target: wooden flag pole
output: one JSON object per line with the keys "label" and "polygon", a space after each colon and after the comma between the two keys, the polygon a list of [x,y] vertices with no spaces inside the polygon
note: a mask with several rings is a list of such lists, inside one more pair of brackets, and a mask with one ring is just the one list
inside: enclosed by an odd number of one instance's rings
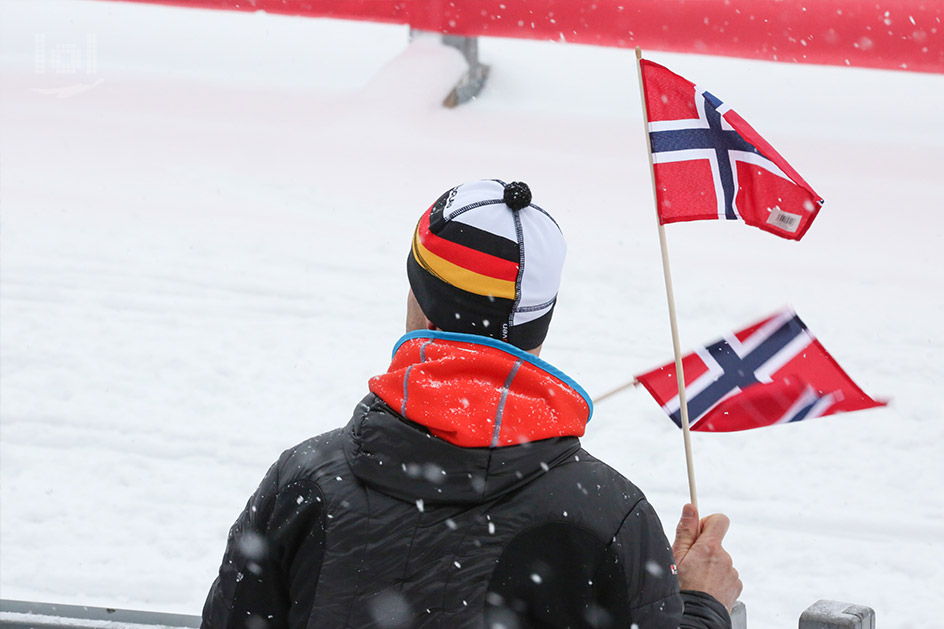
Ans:
{"label": "wooden flag pole", "polygon": [[592,402],[594,405],[629,388],[638,384],[638,380],[634,379],[632,381],[628,382],[597,397],[592,399]]}
{"label": "wooden flag pole", "polygon": [[682,364],[682,357],[679,339],[675,306],[664,226],[659,218],[653,160],[641,65],[642,55],[641,49],[638,45],[635,49],[639,86],[641,99],[647,150],[649,161],[653,200],[656,205],[656,212],[669,314],[674,351],[683,435],[689,484],[691,503],[698,509],[697,499],[687,402]]}

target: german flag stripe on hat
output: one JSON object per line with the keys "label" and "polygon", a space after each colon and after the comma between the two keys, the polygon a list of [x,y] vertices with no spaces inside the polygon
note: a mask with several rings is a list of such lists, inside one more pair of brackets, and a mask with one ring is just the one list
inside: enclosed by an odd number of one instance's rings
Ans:
{"label": "german flag stripe on hat", "polygon": [[[517,240],[513,237],[501,236],[490,231],[488,227],[480,228],[466,222],[447,220],[444,216],[443,208],[434,206],[429,213],[426,223],[431,234],[448,241],[517,264],[520,260],[520,250]],[[483,213],[491,209],[499,209],[482,206],[478,210]]]}
{"label": "german flag stripe on hat", "polygon": [[517,275],[517,265],[515,265],[515,272],[510,280],[495,277],[489,274],[479,273],[472,269],[451,262],[433,253],[423,245],[418,229],[413,242],[413,254],[418,263],[426,270],[438,278],[455,287],[478,295],[511,299],[515,299],[516,291],[515,279]]}
{"label": "german flag stripe on hat", "polygon": [[[429,231],[429,215],[424,213],[417,226],[413,244],[414,254],[422,266],[435,275],[455,286],[477,294],[514,299],[519,267],[518,263],[497,257],[438,236]],[[498,238],[494,235],[482,233],[487,239],[492,240]]]}

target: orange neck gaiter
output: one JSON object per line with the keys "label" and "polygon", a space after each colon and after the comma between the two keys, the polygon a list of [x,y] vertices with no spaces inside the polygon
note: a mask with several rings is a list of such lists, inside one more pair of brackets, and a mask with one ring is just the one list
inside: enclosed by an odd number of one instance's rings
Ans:
{"label": "orange neck gaiter", "polygon": [[590,398],[578,384],[546,362],[507,343],[475,335],[433,331],[411,332],[400,339],[388,371],[369,380],[369,389],[403,417],[428,428],[433,435],[461,447],[499,447],[563,436],[581,436],[592,412]]}

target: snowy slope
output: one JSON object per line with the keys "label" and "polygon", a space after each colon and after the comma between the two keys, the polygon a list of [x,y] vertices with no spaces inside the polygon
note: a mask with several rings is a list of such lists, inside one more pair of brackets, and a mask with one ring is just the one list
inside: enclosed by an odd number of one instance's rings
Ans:
{"label": "snowy slope", "polygon": [[[423,39],[408,47],[405,27],[81,1],[0,1],[0,597],[198,613],[222,552],[227,529],[262,475],[284,447],[345,422],[370,376],[383,370],[402,327],[407,244],[415,219],[443,190],[480,176],[525,180],[561,223],[571,247],[559,306],[543,356],[597,395],[670,358],[671,350],[632,51],[484,39],[480,49],[493,74],[478,101],[451,111],[437,105],[463,67],[458,54]],[[883,629],[933,626],[944,595],[942,421],[943,220],[940,215],[944,167],[944,76],[778,64],[652,53],[656,60],[725,98],[780,150],[828,202],[808,235],[797,244],[736,224],[702,223],[667,227],[683,346],[691,347],[790,304],[867,392],[894,400],[888,408],[745,433],[693,436],[702,510],[727,512],[733,521],[728,544],[744,580],[751,629],[794,626],[800,612],[820,597],[872,605]],[[687,492],[680,433],[643,392],[630,390],[598,406],[583,443],[640,485],[660,511],[670,535]]]}

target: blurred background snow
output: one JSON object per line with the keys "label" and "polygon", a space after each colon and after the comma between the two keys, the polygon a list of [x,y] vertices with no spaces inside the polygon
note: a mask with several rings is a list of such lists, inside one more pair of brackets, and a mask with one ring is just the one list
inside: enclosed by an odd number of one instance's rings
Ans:
{"label": "blurred background snow", "polygon": [[[408,241],[418,215],[447,188],[467,180],[492,177],[529,182],[538,203],[553,212],[569,240],[569,258],[553,327],[542,355],[597,396],[672,357],[632,50],[482,38],[481,57],[493,70],[479,99],[452,111],[438,105],[464,67],[458,53],[424,38],[409,45],[407,27],[76,0],[1,0],[0,11],[0,584],[3,598],[198,613],[222,553],[227,530],[268,466],[285,447],[346,422],[371,376],[384,370],[403,325]],[[944,76],[652,53],[647,56],[720,95],[760,131],[827,201],[803,242],[788,242],[743,225],[714,222],[667,227],[683,347],[691,348],[791,304],[827,348],[870,395],[893,398],[888,408],[736,434],[693,436],[701,508],[733,518],[727,544],[743,577],[751,629],[793,626],[801,611],[821,597],[873,606],[883,629],[932,627],[943,599],[943,541],[941,357],[944,139]],[[681,434],[641,389],[599,403],[583,444],[641,486],[660,512],[670,537],[687,492]]]}

